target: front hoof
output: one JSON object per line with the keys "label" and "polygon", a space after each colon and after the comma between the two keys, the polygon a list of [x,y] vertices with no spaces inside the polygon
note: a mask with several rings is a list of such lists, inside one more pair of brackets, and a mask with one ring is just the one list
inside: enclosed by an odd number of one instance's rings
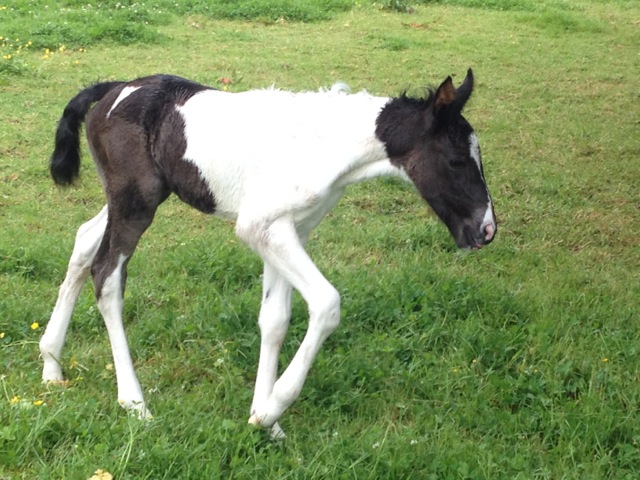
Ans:
{"label": "front hoof", "polygon": [[61,369],[58,363],[45,363],[42,374],[42,382],[45,384],[61,384],[65,382],[64,377]]}
{"label": "front hoof", "polygon": [[286,437],[286,435],[282,429],[279,425],[277,421],[269,430],[269,434],[271,439],[274,440],[284,440]]}
{"label": "front hoof", "polygon": [[250,417],[247,424],[263,427],[268,431],[269,435],[272,440],[281,440],[287,438],[284,432],[277,422],[270,426],[265,425],[265,422],[254,412]]}
{"label": "front hoof", "polygon": [[148,421],[153,420],[153,416],[146,406],[144,401],[123,400],[119,400],[118,403],[130,414],[137,417],[140,420]]}
{"label": "front hoof", "polygon": [[256,426],[261,426],[262,424],[259,418],[256,413],[253,413],[250,417],[248,421],[248,424]]}

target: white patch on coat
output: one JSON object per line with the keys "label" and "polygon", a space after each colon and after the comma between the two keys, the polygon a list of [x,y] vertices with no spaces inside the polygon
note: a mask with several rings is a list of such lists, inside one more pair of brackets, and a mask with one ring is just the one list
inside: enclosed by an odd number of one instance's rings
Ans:
{"label": "white patch on coat", "polygon": [[376,117],[388,100],[363,93],[348,95],[339,90],[297,93],[269,89],[235,93],[207,90],[198,93],[177,109],[184,119],[187,146],[184,158],[196,165],[216,198],[216,214],[233,220],[248,211],[252,220],[269,222],[284,215],[292,215],[297,223],[317,214],[334,202],[333,193],[351,183],[375,176],[392,174],[401,175],[400,169],[390,163],[383,144],[375,136]]}
{"label": "white patch on coat", "polygon": [[111,113],[118,105],[120,103],[126,98],[140,88],[141,87],[126,86],[128,87],[123,88],[123,89],[113,104],[111,108],[107,114],[107,118],[109,118]]}

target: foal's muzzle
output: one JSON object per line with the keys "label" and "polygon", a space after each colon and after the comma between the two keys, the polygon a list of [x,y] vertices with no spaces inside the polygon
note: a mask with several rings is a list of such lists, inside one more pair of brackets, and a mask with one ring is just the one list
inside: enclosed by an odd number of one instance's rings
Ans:
{"label": "foal's muzzle", "polygon": [[495,236],[497,230],[497,226],[493,223],[486,223],[481,229],[483,236],[484,245],[486,245],[492,242]]}
{"label": "foal's muzzle", "polygon": [[462,229],[461,235],[457,239],[457,244],[459,248],[475,250],[479,249],[492,242],[495,237],[497,230],[496,222],[493,219],[484,221],[479,227],[474,227],[466,224]]}

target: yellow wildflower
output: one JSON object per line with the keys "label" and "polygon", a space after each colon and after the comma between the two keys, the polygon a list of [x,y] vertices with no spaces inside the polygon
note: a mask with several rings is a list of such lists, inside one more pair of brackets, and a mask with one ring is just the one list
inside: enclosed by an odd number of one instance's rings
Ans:
{"label": "yellow wildflower", "polygon": [[101,470],[103,469],[98,469],[94,474],[89,480],[112,480],[113,476],[107,471]]}
{"label": "yellow wildflower", "polygon": [[5,333],[4,332],[0,332],[0,339],[3,339],[5,337]]}
{"label": "yellow wildflower", "polygon": [[38,322],[35,322],[31,324],[31,329],[33,330],[37,330],[40,326]]}
{"label": "yellow wildflower", "polygon": [[33,405],[38,406],[44,405],[42,404],[45,403],[41,400],[37,400],[33,402]]}
{"label": "yellow wildflower", "polygon": [[20,397],[17,395],[10,399],[10,404],[16,404],[20,402]]}

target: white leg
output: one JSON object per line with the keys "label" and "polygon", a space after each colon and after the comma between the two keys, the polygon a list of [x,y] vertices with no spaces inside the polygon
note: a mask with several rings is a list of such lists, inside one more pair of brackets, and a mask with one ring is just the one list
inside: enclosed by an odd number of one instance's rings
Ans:
{"label": "white leg", "polygon": [[134,413],[141,419],[149,419],[153,417],[146,407],[140,385],[135,373],[127,342],[122,318],[123,304],[123,266],[128,258],[121,254],[115,269],[103,283],[98,301],[98,306],[106,325],[111,346],[117,380],[118,401],[121,406]]}
{"label": "white leg", "polygon": [[299,291],[309,306],[309,324],[307,332],[297,352],[287,368],[276,382],[265,403],[254,403],[250,423],[271,427],[299,395],[311,365],[323,342],[338,325],[340,320],[340,298],[338,292],[324,277],[307,254],[292,222],[286,219],[279,219],[262,229],[256,227],[255,223],[244,229],[240,221],[236,232],[261,255],[264,261],[273,267]]}
{"label": "white leg", "polygon": [[63,380],[63,376],[60,362],[66,334],[73,310],[82,287],[90,272],[90,268],[105,231],[107,220],[107,207],[105,206],[97,216],[85,223],[79,228],[65,279],[60,288],[58,298],[50,319],[39,344],[44,363],[42,378],[44,382],[58,382]]}
{"label": "white leg", "polygon": [[[263,296],[259,319],[259,324],[261,335],[260,355],[256,379],[254,395],[251,410],[252,419],[257,406],[265,405],[276,381],[277,376],[279,352],[288,328],[291,312],[291,301],[292,285],[278,273],[272,266],[265,262],[263,278]],[[272,437],[282,438],[284,433],[276,422],[272,428]]]}

